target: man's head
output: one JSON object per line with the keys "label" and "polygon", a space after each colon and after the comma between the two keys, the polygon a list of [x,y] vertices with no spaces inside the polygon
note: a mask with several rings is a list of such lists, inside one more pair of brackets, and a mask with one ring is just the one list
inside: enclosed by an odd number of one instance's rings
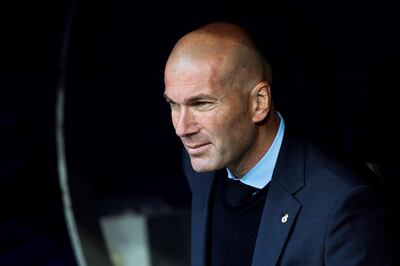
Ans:
{"label": "man's head", "polygon": [[181,38],[174,47],[168,59],[165,70],[165,97],[170,104],[173,124],[177,134],[181,139],[191,159],[191,163],[194,169],[199,172],[212,171],[227,167],[239,176],[247,172],[261,157],[268,148],[269,134],[268,120],[271,109],[271,97],[270,92],[271,72],[268,64],[257,50],[249,35],[241,28],[235,25],[226,23],[212,23],[190,33]]}

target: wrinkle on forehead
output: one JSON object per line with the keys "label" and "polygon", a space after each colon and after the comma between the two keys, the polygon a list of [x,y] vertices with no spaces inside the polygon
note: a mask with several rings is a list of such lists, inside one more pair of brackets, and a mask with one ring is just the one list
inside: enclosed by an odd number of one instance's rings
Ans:
{"label": "wrinkle on forehead", "polygon": [[219,74],[215,66],[209,63],[202,60],[194,60],[188,57],[182,57],[176,60],[172,66],[166,68],[165,79],[165,85],[167,86],[172,83],[179,84],[190,84],[194,82],[198,83],[200,80],[204,83],[208,83],[212,85],[215,85],[219,78],[218,76]]}

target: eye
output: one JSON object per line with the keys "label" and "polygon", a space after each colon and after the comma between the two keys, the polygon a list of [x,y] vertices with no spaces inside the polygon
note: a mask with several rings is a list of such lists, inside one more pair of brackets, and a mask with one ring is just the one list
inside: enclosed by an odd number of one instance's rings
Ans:
{"label": "eye", "polygon": [[195,106],[201,109],[207,109],[212,107],[213,103],[209,101],[198,101],[194,103],[194,107]]}

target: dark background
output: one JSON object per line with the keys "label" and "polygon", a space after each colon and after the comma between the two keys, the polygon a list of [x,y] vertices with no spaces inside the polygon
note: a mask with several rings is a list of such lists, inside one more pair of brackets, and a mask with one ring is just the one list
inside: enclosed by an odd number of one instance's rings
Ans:
{"label": "dark background", "polygon": [[[398,80],[400,65],[399,5],[386,1],[227,1],[156,2],[112,1],[97,2],[64,0],[50,2],[21,2],[1,5],[0,14],[1,43],[0,62],[0,265],[73,265],[72,253],[65,226],[58,182],[54,116],[56,94],[61,75],[65,78],[66,106],[65,126],[67,161],[71,178],[79,177],[89,188],[91,194],[99,202],[118,200],[134,200],[144,202],[160,202],[174,208],[187,208],[190,203],[189,191],[180,166],[180,144],[173,131],[167,106],[163,98],[163,70],[166,59],[175,42],[185,33],[206,23],[222,20],[238,23],[254,34],[273,69],[272,92],[278,107],[287,123],[312,136],[344,159],[361,163],[374,162],[379,168],[388,197],[393,200],[398,183],[399,114],[400,86]],[[65,72],[60,69],[61,51],[65,46],[68,53]],[[69,21],[71,25],[70,36],[64,32]]]}

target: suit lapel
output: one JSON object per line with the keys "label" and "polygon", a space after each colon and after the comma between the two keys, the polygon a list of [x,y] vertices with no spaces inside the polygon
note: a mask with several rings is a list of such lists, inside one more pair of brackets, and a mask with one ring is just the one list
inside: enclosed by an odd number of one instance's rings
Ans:
{"label": "suit lapel", "polygon": [[253,259],[252,266],[257,266],[276,265],[291,231],[301,207],[301,205],[293,195],[304,186],[304,147],[302,142],[285,136],[270,185],[266,201],[260,223]]}
{"label": "suit lapel", "polygon": [[208,226],[210,198],[213,185],[213,181],[215,180],[215,173],[208,173],[206,174],[202,174],[197,181],[196,189],[198,187],[197,193],[193,193],[192,204],[192,245],[191,249],[192,253],[192,266],[206,266],[206,244],[208,232]]}
{"label": "suit lapel", "polygon": [[257,266],[275,265],[283,248],[290,231],[294,223],[296,217],[301,207],[300,203],[296,201],[293,197],[278,184],[277,185],[271,184],[265,206],[260,223],[252,265]]}

